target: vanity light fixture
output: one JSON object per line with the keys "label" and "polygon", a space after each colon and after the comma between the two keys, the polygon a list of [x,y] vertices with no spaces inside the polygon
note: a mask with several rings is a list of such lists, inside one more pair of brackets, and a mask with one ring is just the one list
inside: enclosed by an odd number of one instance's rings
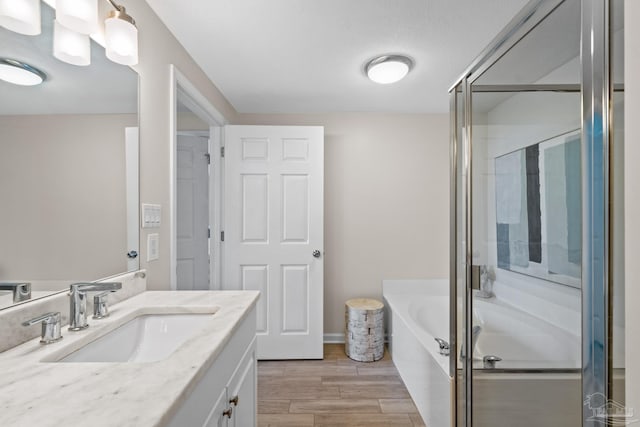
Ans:
{"label": "vanity light fixture", "polygon": [[87,34],[95,33],[98,29],[98,4],[97,0],[56,0],[56,21],[60,24],[68,29],[81,34]]}
{"label": "vanity light fixture", "polygon": [[40,0],[0,0],[0,25],[11,31],[27,35],[37,35],[41,33]]}
{"label": "vanity light fixture", "polygon": [[8,58],[0,58],[0,79],[17,85],[28,86],[32,86],[40,84],[46,79],[46,74],[38,69],[28,64]]}
{"label": "vanity light fixture", "polygon": [[80,33],[72,30],[63,25],[56,19],[54,22],[54,31],[53,54],[58,59],[73,65],[86,66],[90,64],[90,42],[89,35]]}
{"label": "vanity light fixture", "polygon": [[[56,17],[54,36],[54,57],[74,65],[88,65],[90,61],[90,48],[89,35],[98,32],[98,0],[57,0],[55,5]],[[124,6],[119,5],[113,0],[107,0],[115,10],[110,12],[105,21],[105,44],[106,56],[114,62],[124,65],[136,65],[138,61],[138,31],[133,18],[126,13]],[[12,31],[28,35],[35,35],[40,34],[41,30],[40,0],[0,0],[0,25]]]}
{"label": "vanity light fixture", "polygon": [[366,73],[369,79],[380,84],[387,84],[394,83],[401,80],[406,76],[413,66],[413,62],[409,57],[402,55],[384,55],[375,58],[366,63],[365,68]]}
{"label": "vanity light fixture", "polygon": [[108,0],[116,10],[110,12],[105,22],[105,33],[106,55],[110,60],[123,65],[136,65],[138,62],[138,31],[133,18],[126,13],[124,6],[118,5],[112,0]]}

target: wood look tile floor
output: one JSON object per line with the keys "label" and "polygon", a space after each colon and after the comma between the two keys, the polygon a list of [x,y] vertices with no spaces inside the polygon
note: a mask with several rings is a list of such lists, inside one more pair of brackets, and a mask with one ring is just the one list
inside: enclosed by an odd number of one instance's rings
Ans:
{"label": "wood look tile floor", "polygon": [[294,361],[258,361],[258,427],[269,427],[288,426],[295,427],[318,426],[334,427],[343,426],[381,426],[406,427],[425,426],[408,392],[387,352],[382,360],[375,362],[357,362],[350,359],[344,354],[344,344],[326,344],[324,348],[324,360]]}

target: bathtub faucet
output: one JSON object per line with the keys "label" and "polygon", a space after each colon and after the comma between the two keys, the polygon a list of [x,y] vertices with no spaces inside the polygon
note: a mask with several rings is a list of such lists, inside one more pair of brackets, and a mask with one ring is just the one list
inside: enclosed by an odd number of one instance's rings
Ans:
{"label": "bathtub faucet", "polygon": [[[471,357],[472,357],[475,350],[476,344],[480,335],[482,328],[480,325],[477,325],[473,327],[472,332],[472,336]],[[465,346],[464,343],[461,347],[460,358],[460,360],[463,360],[466,356],[465,350]]]}
{"label": "bathtub faucet", "polygon": [[438,343],[439,347],[439,352],[441,355],[448,356],[450,352],[450,347],[449,343],[444,340],[440,338],[434,338],[437,343]]}
{"label": "bathtub faucet", "polygon": [[486,265],[480,265],[479,268],[479,290],[476,294],[477,297],[482,298],[492,298],[494,295],[492,288],[493,288],[493,283],[495,279],[495,273],[492,268],[491,268]]}

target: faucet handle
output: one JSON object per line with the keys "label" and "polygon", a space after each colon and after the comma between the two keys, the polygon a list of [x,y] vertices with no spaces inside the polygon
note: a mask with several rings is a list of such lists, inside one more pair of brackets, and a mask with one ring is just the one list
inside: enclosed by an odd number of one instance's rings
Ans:
{"label": "faucet handle", "polygon": [[450,346],[449,343],[444,340],[440,338],[434,338],[437,343],[438,343],[439,347],[439,353],[446,356],[449,355],[450,350]]}
{"label": "faucet handle", "polygon": [[26,321],[21,324],[24,326],[30,326],[41,322],[42,324],[41,338],[40,343],[43,344],[50,344],[58,341],[62,339],[61,330],[61,312],[50,312]]}
{"label": "faucet handle", "polygon": [[94,319],[102,319],[107,317],[111,314],[109,312],[108,302],[108,298],[107,298],[110,293],[115,292],[115,290],[108,290],[95,295],[93,299],[93,303],[94,313],[92,317]]}
{"label": "faucet handle", "polygon": [[27,282],[15,282],[17,283],[0,282],[0,290],[8,290],[12,291],[13,295],[13,302],[16,303],[25,301],[31,299],[31,283]]}
{"label": "faucet handle", "polygon": [[483,367],[487,369],[491,369],[495,368],[496,362],[502,361],[502,358],[499,357],[494,355],[487,355],[483,357]]}

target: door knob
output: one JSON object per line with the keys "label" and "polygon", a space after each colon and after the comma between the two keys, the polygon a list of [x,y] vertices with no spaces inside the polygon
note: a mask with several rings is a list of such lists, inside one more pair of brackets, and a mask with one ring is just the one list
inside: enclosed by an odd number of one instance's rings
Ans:
{"label": "door knob", "polygon": [[133,259],[137,258],[138,254],[137,251],[133,250],[127,253],[127,257],[131,259]]}
{"label": "door knob", "polygon": [[322,253],[318,250],[314,250],[312,253],[313,257],[318,258],[320,258],[321,254]]}

